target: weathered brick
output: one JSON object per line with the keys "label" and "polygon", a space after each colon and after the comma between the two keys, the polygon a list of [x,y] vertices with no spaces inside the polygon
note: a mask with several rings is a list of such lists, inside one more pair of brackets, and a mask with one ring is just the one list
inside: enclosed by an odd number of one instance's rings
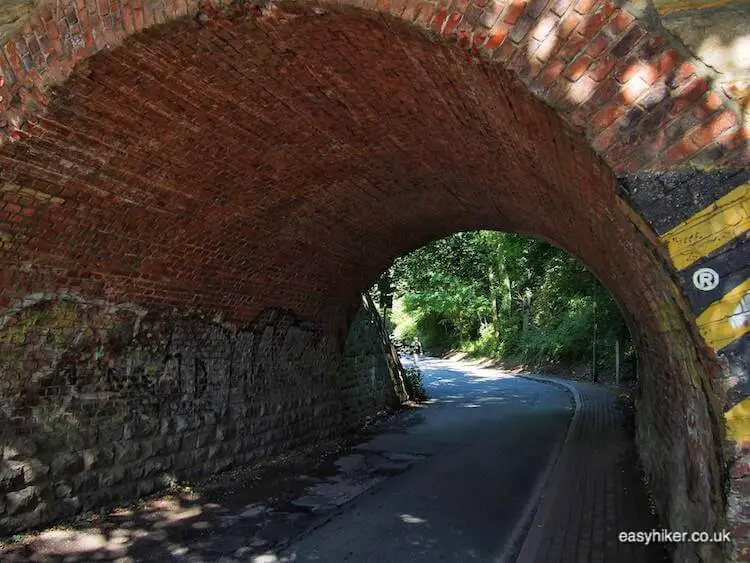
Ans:
{"label": "weathered brick", "polygon": [[575,10],[581,14],[588,14],[596,4],[598,0],[578,0],[575,6]]}
{"label": "weathered brick", "polygon": [[533,27],[532,37],[540,41],[542,41],[548,37],[554,31],[555,27],[559,24],[559,20],[552,18],[547,17],[543,19],[537,24]]}
{"label": "weathered brick", "polygon": [[592,62],[591,58],[585,55],[581,55],[570,65],[569,65],[564,75],[572,81],[578,80],[584,73],[589,67]]}
{"label": "weathered brick", "polygon": [[551,0],[531,0],[529,3],[528,8],[526,12],[528,16],[534,19],[538,19],[542,12]]}
{"label": "weathered brick", "polygon": [[601,35],[597,35],[589,44],[585,51],[588,56],[593,57],[597,57],[606,50],[609,44],[609,40],[605,36]]}
{"label": "weathered brick", "polygon": [[611,54],[617,57],[625,57],[631,49],[635,46],[637,42],[645,36],[646,32],[643,28],[636,24],[630,28],[630,29],[617,43],[611,50]]}
{"label": "weathered brick", "polygon": [[566,62],[559,59],[555,59],[548,64],[541,73],[540,77],[540,81],[543,87],[549,87],[560,75],[566,67]]}
{"label": "weathered brick", "polygon": [[[43,18],[48,44],[13,40],[4,45],[1,166],[0,179],[48,197],[2,188],[0,306],[28,323],[31,340],[51,337],[10,376],[37,374],[41,406],[74,404],[93,433],[61,424],[59,449],[81,461],[56,464],[49,474],[82,468],[63,490],[65,500],[84,490],[87,505],[109,498],[99,491],[113,483],[132,494],[150,489],[163,465],[179,461],[187,475],[223,468],[338,431],[341,417],[360,414],[365,382],[340,379],[341,350],[353,313],[351,299],[401,252],[454,229],[490,225],[536,232],[579,254],[600,275],[643,332],[645,419],[652,423],[644,452],[658,490],[677,495],[675,503],[705,515],[710,484],[697,485],[695,501],[679,495],[687,483],[664,469],[663,451],[688,452],[674,462],[691,468],[690,459],[714,459],[708,443],[682,445],[686,411],[649,413],[651,396],[680,406],[706,397],[683,388],[686,349],[700,359],[697,380],[713,359],[693,342],[692,314],[671,297],[673,274],[654,253],[659,244],[618,199],[613,173],[638,172],[652,153],[658,168],[688,164],[696,155],[736,159],[745,141],[720,102],[704,100],[710,88],[666,45],[659,30],[606,2],[474,2],[481,14],[465,0],[457,3],[362,2],[362,6],[432,27],[466,49],[481,49],[483,60],[392,20],[327,6],[324,16],[301,15],[281,25],[261,13],[197,22],[191,16],[123,42],[119,31],[142,29],[186,11],[169,0],[140,10],[87,10],[69,18]],[[73,300],[42,299],[43,306],[14,308],[28,296],[41,291]],[[231,422],[242,438],[221,437],[214,427]],[[623,83],[631,94],[622,107],[614,102]],[[702,418],[695,435],[713,436]],[[659,101],[665,84],[675,85],[667,100]],[[19,390],[12,406],[23,413]],[[111,446],[112,458],[94,453]],[[45,473],[38,487],[51,486]]]}
{"label": "weathered brick", "polygon": [[516,43],[520,43],[524,39],[531,29],[534,22],[531,18],[525,16],[518,20],[515,24],[511,29],[509,37],[512,41]]}
{"label": "weathered brick", "polygon": [[506,28],[504,29],[496,29],[491,32],[487,41],[484,46],[487,49],[494,49],[502,45],[506,38],[508,34],[508,29]]}
{"label": "weathered brick", "polygon": [[503,21],[508,24],[512,25],[516,23],[525,10],[529,0],[511,0],[511,1],[505,12],[503,16]]}
{"label": "weathered brick", "polygon": [[551,7],[551,11],[557,15],[560,16],[564,15],[575,0],[554,0]]}
{"label": "weathered brick", "polygon": [[618,62],[617,58],[607,54],[597,58],[589,69],[588,74],[592,79],[598,82],[605,80],[615,67]]}

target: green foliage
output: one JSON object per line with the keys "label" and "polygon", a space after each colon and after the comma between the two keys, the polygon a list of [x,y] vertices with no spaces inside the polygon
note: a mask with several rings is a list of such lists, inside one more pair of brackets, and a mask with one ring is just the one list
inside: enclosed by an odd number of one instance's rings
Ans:
{"label": "green foliage", "polygon": [[478,338],[468,344],[465,348],[471,355],[485,357],[501,357],[505,354],[502,344],[502,340],[498,338],[496,327],[494,327],[490,324],[483,324],[480,329]]}
{"label": "green foliage", "polygon": [[407,392],[410,398],[414,401],[419,402],[423,402],[427,400],[428,396],[424,388],[422,380],[421,372],[418,367],[414,366],[405,369],[405,381],[404,381]]}
{"label": "green foliage", "polygon": [[393,328],[390,334],[394,340],[402,342],[411,342],[415,336],[419,336],[418,321],[416,315],[408,313],[404,310],[403,304],[403,300],[398,299],[393,302],[393,308],[390,317],[393,324]]}
{"label": "green foliage", "polygon": [[418,336],[427,350],[433,353],[461,348],[477,355],[496,357],[511,356],[532,363],[587,361],[591,358],[593,341],[596,336],[598,363],[608,369],[613,362],[614,341],[619,340],[626,358],[633,355],[627,328],[618,307],[598,281],[579,261],[563,251],[548,244],[518,235],[484,231],[459,233],[431,243],[397,260],[373,290],[381,296],[385,290],[389,296],[381,302],[393,304],[393,335],[403,341]]}
{"label": "green foliage", "polygon": [[557,360],[571,362],[587,358],[591,353],[591,342],[593,335],[593,300],[589,297],[582,297],[576,296],[571,298],[553,313],[545,312],[546,322],[541,324],[533,323],[520,341],[520,349],[522,357],[532,362],[540,362]]}

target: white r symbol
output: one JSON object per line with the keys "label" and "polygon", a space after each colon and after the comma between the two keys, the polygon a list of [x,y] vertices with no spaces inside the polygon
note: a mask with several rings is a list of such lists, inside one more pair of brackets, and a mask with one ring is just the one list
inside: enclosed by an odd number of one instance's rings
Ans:
{"label": "white r symbol", "polygon": [[710,268],[700,268],[694,272],[692,279],[695,287],[700,290],[705,291],[710,291],[716,288],[719,283],[719,274],[714,270]]}

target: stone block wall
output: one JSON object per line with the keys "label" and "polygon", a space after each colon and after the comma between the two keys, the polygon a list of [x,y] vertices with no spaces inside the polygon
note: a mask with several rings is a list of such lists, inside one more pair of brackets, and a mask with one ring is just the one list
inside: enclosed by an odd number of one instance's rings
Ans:
{"label": "stone block wall", "polygon": [[0,536],[38,526],[99,506],[135,499],[180,480],[202,477],[305,445],[339,439],[371,415],[398,402],[391,379],[394,367],[386,358],[374,310],[360,307],[343,351],[337,339],[283,311],[269,310],[248,327],[239,328],[214,319],[84,300],[69,296],[37,295],[1,319],[0,338]]}
{"label": "stone block wall", "polygon": [[341,388],[341,401],[342,417],[345,425],[356,427],[386,407],[394,407],[408,398],[403,379],[402,368],[382,325],[382,321],[369,297],[365,296],[347,337],[344,356],[339,371],[339,377],[343,384]]}

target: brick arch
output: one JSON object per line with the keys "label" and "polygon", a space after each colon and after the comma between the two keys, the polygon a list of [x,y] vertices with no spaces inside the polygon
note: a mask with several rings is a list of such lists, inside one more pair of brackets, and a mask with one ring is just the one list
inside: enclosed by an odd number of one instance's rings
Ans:
{"label": "brick arch", "polygon": [[[441,2],[369,0],[342,3],[390,15],[430,30],[466,50],[467,56],[490,60],[513,71],[527,88],[557,111],[571,125],[584,131],[589,143],[618,174],[687,164],[743,166],[749,162],[747,111],[711,85],[711,75],[697,70],[703,66],[690,59],[685,49],[654,22],[654,15],[630,2],[599,0],[488,0]],[[11,140],[24,134],[23,124],[48,102],[48,88],[65,80],[76,64],[142,30],[187,15],[197,15],[202,25],[219,26],[229,18],[242,14],[268,19],[285,18],[285,4],[199,0],[151,0],[106,2],[37,0],[37,7],[19,21],[16,33],[6,33],[0,65],[0,102],[2,134]],[[326,11],[323,3],[315,11]]]}
{"label": "brick arch", "polygon": [[[511,70],[521,59],[511,32],[501,43],[499,27],[476,57],[402,21],[354,9],[289,4],[237,13],[205,9],[197,18],[182,17],[166,3],[148,4],[143,21],[123,9],[86,24],[82,9],[65,16],[60,55],[40,62],[6,48],[14,72],[4,70],[5,133],[11,138],[0,150],[2,188],[0,305],[14,324],[56,322],[49,330],[68,330],[69,306],[31,322],[24,310],[65,295],[91,306],[140,306],[161,320],[157,334],[173,321],[174,311],[219,314],[235,326],[247,326],[269,310],[288,309],[316,325],[323,342],[309,345],[327,354],[357,294],[396,256],[455,230],[488,228],[540,235],[577,255],[600,277],[640,328],[635,333],[644,367],[640,436],[644,461],[652,477],[662,512],[671,528],[714,529],[723,524],[721,431],[714,357],[700,342],[692,312],[660,241],[647,222],[622,199],[612,168],[631,169],[611,156],[627,148],[627,158],[654,147],[616,122],[601,130],[618,132],[611,149],[595,152],[602,133],[577,131],[575,122],[589,123],[584,106],[567,113],[559,102],[541,103],[518,77],[493,61],[506,49]],[[712,154],[716,163],[743,163],[737,122],[670,163]],[[662,119],[686,103],[680,147],[704,128],[694,114],[713,98],[695,77],[678,86],[706,98],[675,97]],[[48,366],[44,353],[2,366],[18,376]],[[437,13],[429,21],[466,43],[458,17]],[[84,368],[89,357],[64,356],[64,361]],[[632,20],[612,48],[616,48],[638,24]],[[149,27],[110,50],[128,31]],[[222,339],[218,328],[201,339],[206,342]],[[28,21],[24,37],[30,37],[40,19]],[[731,115],[715,107],[710,119]],[[24,39],[30,54],[36,54],[32,39]],[[426,18],[425,4],[413,16]]]}

